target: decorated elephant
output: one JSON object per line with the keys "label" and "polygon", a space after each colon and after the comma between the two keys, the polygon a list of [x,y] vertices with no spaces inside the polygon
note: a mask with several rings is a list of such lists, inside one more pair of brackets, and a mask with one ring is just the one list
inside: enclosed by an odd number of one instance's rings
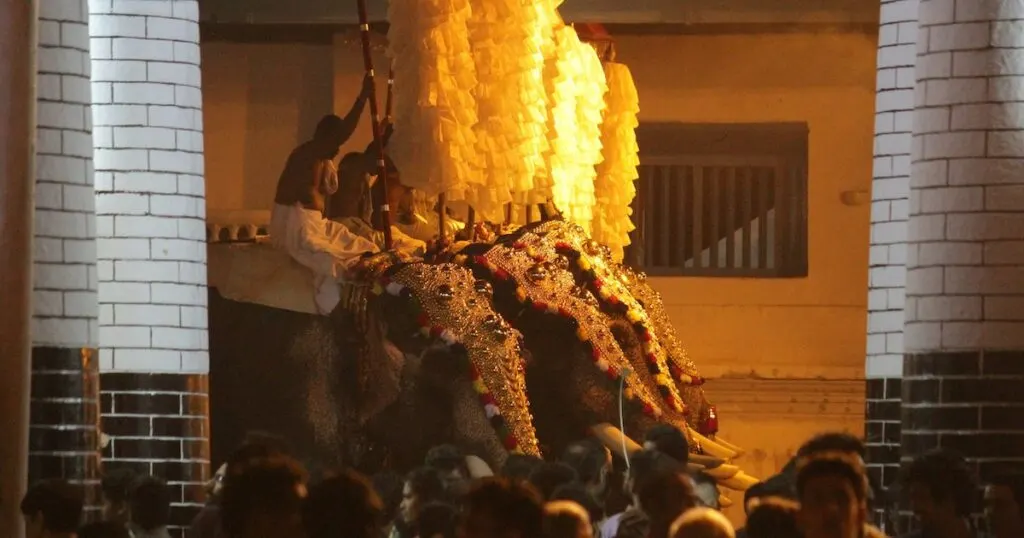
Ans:
{"label": "decorated elephant", "polygon": [[[597,430],[621,436],[610,448],[628,444],[658,422],[670,422],[686,432],[699,462],[720,468],[716,475],[740,490],[751,482],[734,468],[720,463],[737,455],[735,447],[714,438],[718,418],[703,394],[701,378],[679,344],[656,293],[646,283],[644,277],[612,262],[577,226],[554,220],[524,227],[491,243],[463,245],[447,255],[445,262],[400,262],[386,254],[367,258],[344,287],[342,304],[326,322],[307,320],[318,326],[316,339],[307,332],[275,335],[283,340],[314,339],[320,343],[304,347],[319,358],[289,357],[305,374],[306,382],[293,391],[307,400],[307,431],[295,436],[312,445],[308,458],[357,466],[369,472],[382,468],[406,469],[419,463],[430,445],[456,443],[497,469],[511,452],[539,455],[559,454],[565,445]],[[211,305],[213,351],[228,339],[218,339],[219,309]],[[214,448],[217,452],[217,405],[214,401]],[[211,384],[219,383],[215,356]],[[296,415],[289,427],[304,427]]]}

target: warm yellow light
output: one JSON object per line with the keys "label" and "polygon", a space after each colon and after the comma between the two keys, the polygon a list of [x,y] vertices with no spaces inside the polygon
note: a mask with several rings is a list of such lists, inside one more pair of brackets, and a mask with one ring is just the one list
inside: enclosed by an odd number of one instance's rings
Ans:
{"label": "warm yellow light", "polygon": [[635,130],[638,125],[639,100],[636,88],[628,67],[622,64],[609,62],[604,67],[609,90],[605,97],[607,105],[601,130],[604,161],[597,166],[597,175],[595,181],[596,196],[592,234],[593,239],[609,247],[615,260],[622,261],[624,247],[630,244],[629,234],[634,228],[631,218],[631,205],[636,193],[634,183],[638,176],[639,156]]}
{"label": "warm yellow light", "polygon": [[511,202],[513,194],[530,192],[533,188],[537,165],[542,162],[546,144],[546,111],[543,79],[544,55],[539,27],[544,23],[539,12],[530,3],[519,0],[470,0],[472,14],[468,22],[471,46],[479,83],[473,90],[479,120],[475,128],[478,152],[483,160],[483,184],[469,191],[469,201],[485,220],[502,221],[506,202]]}
{"label": "warm yellow light", "polygon": [[552,69],[548,73],[550,78],[548,89],[551,100],[551,124],[549,131],[551,146],[549,165],[552,182],[552,200],[564,217],[580,225],[587,232],[591,231],[592,213],[595,202],[594,181],[596,174],[595,166],[602,161],[601,144],[601,131],[602,113],[605,107],[604,94],[607,90],[604,72],[596,52],[592,47],[581,42],[573,28],[563,27],[555,31],[556,53]]}
{"label": "warm yellow light", "polygon": [[394,63],[394,112],[395,131],[390,143],[390,153],[396,165],[402,172],[403,183],[432,197],[445,191],[451,200],[463,200],[467,192],[484,184],[473,127],[477,124],[477,107],[471,91],[478,84],[467,25],[471,12],[469,0],[391,0],[389,6],[389,55]]}

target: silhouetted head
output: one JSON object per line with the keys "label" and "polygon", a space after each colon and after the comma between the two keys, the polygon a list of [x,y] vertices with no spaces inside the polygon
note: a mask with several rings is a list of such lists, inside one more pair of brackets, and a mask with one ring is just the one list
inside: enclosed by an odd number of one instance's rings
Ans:
{"label": "silhouetted head", "polygon": [[974,478],[963,457],[951,451],[939,449],[925,453],[915,458],[905,470],[901,482],[908,495],[911,509],[920,522],[923,528],[931,532],[954,524],[971,513],[976,486]]}
{"label": "silhouetted head", "polygon": [[416,530],[416,536],[420,538],[455,538],[456,534],[457,513],[456,508],[448,504],[433,502],[423,506],[417,521]]}
{"label": "silhouetted head", "polygon": [[985,490],[985,511],[992,531],[996,538],[1006,538],[1024,536],[1024,473],[1017,472],[998,475],[990,481]]}
{"label": "silhouetted head", "polygon": [[544,462],[533,471],[529,478],[529,482],[541,495],[542,499],[546,501],[550,499],[555,490],[561,486],[574,482],[578,479],[576,471],[571,467],[563,463],[553,462]]}
{"label": "silhouetted head", "polygon": [[727,518],[716,510],[705,507],[698,507],[687,511],[678,517],[673,523],[668,534],[669,538],[735,538],[735,531]]}
{"label": "silhouetted head", "polygon": [[689,447],[687,439],[681,430],[669,424],[659,423],[648,430],[645,435],[644,440],[644,448],[647,450],[656,450],[676,460],[681,464],[687,464],[689,455]]}
{"label": "silhouetted head", "polygon": [[591,538],[593,534],[591,520],[586,510],[575,502],[563,500],[548,502],[544,507],[543,532],[543,538]]}
{"label": "silhouetted head", "polygon": [[600,501],[583,484],[577,483],[572,483],[559,486],[552,495],[550,501],[571,501],[582,507],[588,514],[591,522],[598,522],[604,519],[604,510]]}
{"label": "silhouetted head", "polygon": [[344,144],[347,135],[344,122],[339,116],[331,114],[323,117],[318,123],[315,130],[313,140],[324,154],[325,157],[334,158],[338,153],[342,144]]}
{"label": "silhouetted head", "polygon": [[259,537],[298,538],[302,536],[302,525],[301,508],[306,495],[306,474],[299,464],[286,456],[275,455],[269,457],[247,460],[241,464],[230,464],[221,498],[220,511],[223,528],[228,538],[255,538]]}
{"label": "silhouetted head", "polygon": [[103,496],[102,516],[105,521],[113,521],[125,525],[130,521],[130,506],[129,501],[132,489],[138,476],[134,471],[128,468],[114,468],[104,472],[101,482],[101,488]]}
{"label": "silhouetted head", "polygon": [[847,458],[833,457],[809,458],[798,467],[796,487],[800,504],[797,521],[805,538],[859,538],[866,522],[867,510],[867,483],[861,470]]}
{"label": "silhouetted head", "polygon": [[365,478],[352,471],[345,471],[325,480],[311,488],[303,509],[303,523],[307,533],[307,538],[378,538],[386,518],[383,509],[383,504],[370,484]]}
{"label": "silhouetted head", "polygon": [[562,455],[561,461],[574,469],[578,475],[578,479],[590,489],[593,495],[600,496],[604,494],[612,464],[611,452],[597,440],[589,438],[574,442],[567,446]]}
{"label": "silhouetted head", "polygon": [[526,481],[532,472],[543,463],[543,460],[535,456],[524,454],[513,453],[509,455],[501,469],[501,475],[506,478],[513,481]]}
{"label": "silhouetted head", "polygon": [[539,495],[528,485],[499,478],[489,478],[480,482],[467,493],[464,499],[464,508],[460,524],[460,536],[464,538],[534,538],[542,535],[543,510]]}
{"label": "silhouetted head", "polygon": [[150,531],[166,526],[170,520],[171,500],[171,494],[166,484],[162,479],[152,476],[146,476],[138,479],[133,489],[130,502],[131,508],[131,520],[133,524],[145,531]]}
{"label": "silhouetted head", "polygon": [[66,480],[54,479],[41,481],[29,487],[20,504],[20,510],[25,520],[26,538],[40,538],[44,536],[54,536],[69,535],[76,532],[81,522],[83,506],[83,493],[81,488],[71,485]]}
{"label": "silhouetted head", "polygon": [[409,525],[415,524],[424,505],[428,503],[442,500],[445,496],[445,488],[437,469],[425,466],[414,470],[407,475],[403,484],[402,499],[399,510],[399,516],[403,522]]}
{"label": "silhouetted head", "polygon": [[466,491],[470,477],[469,471],[466,464],[465,455],[459,448],[453,445],[438,445],[428,450],[424,461],[425,465],[436,469],[441,477],[449,494],[457,497]]}

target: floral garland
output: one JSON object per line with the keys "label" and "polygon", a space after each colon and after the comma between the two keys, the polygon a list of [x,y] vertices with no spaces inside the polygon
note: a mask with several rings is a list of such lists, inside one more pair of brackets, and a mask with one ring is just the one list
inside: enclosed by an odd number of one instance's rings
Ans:
{"label": "floral garland", "polygon": [[[537,311],[557,315],[563,318],[576,322],[577,328],[575,334],[577,338],[590,352],[591,359],[600,371],[612,382],[619,383],[624,382],[624,377],[621,372],[602,357],[600,349],[595,345],[583,326],[575,318],[572,313],[563,308],[540,301],[535,301],[528,297],[524,288],[513,282],[510,274],[490,261],[484,256],[473,256],[459,255],[454,258],[455,263],[466,266],[473,265],[485,270],[498,280],[515,284],[515,298],[522,304]],[[654,418],[659,418],[662,414],[661,409],[648,402],[644,402],[639,400],[633,390],[627,387],[623,392],[628,401],[641,405],[643,413]],[[541,261],[542,257],[528,251],[529,255],[536,261]],[[526,248],[524,243],[518,242],[513,243],[513,248]]]}
{"label": "floral garland", "polygon": [[611,307],[625,313],[628,321],[632,323],[641,341],[648,368],[655,379],[662,395],[672,407],[678,410],[682,410],[682,403],[677,400],[669,386],[673,378],[682,385],[691,386],[699,386],[704,384],[705,379],[687,375],[675,365],[670,363],[668,367],[670,377],[662,372],[657,360],[653,343],[653,331],[645,318],[644,313],[635,308],[631,308],[620,298],[612,294],[604,287],[604,282],[597,273],[589,257],[565,242],[558,242],[555,247],[557,251],[575,260],[576,264],[594,289],[599,298]]}
{"label": "floral garland", "polygon": [[[372,291],[374,295],[379,296],[384,293],[407,300],[416,317],[419,334],[425,337],[440,339],[449,349],[461,344],[458,339],[450,330],[432,323],[426,312],[421,308],[420,303],[409,288],[386,277],[381,277],[374,285]],[[482,379],[479,369],[470,361],[470,379],[479,401],[483,408],[488,420],[506,449],[513,453],[523,453],[518,441],[512,433],[502,415],[493,395]]]}

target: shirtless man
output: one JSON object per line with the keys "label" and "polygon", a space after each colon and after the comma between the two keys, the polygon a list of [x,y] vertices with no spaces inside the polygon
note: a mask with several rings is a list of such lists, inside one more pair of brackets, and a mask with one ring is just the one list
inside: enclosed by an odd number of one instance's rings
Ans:
{"label": "shirtless man", "polygon": [[313,272],[317,305],[322,313],[330,313],[340,297],[338,283],[365,252],[379,252],[379,247],[371,241],[357,235],[341,224],[324,218],[325,198],[338,190],[337,168],[334,162],[342,144],[351,136],[363,109],[372,82],[368,77],[364,82],[363,90],[348,114],[343,119],[333,115],[326,116],[318,123],[313,139],[301,145],[292,152],[279,179],[270,224],[270,238],[273,245],[287,252],[293,259]]}
{"label": "shirtless man", "polygon": [[280,177],[275,197],[275,204],[287,206],[299,204],[306,209],[324,212],[326,197],[338,189],[337,168],[334,162],[343,144],[350,138],[356,127],[371,91],[373,83],[371,77],[365,77],[362,90],[348,114],[343,118],[333,115],[324,116],[317,125],[313,139],[301,145],[292,152]]}

